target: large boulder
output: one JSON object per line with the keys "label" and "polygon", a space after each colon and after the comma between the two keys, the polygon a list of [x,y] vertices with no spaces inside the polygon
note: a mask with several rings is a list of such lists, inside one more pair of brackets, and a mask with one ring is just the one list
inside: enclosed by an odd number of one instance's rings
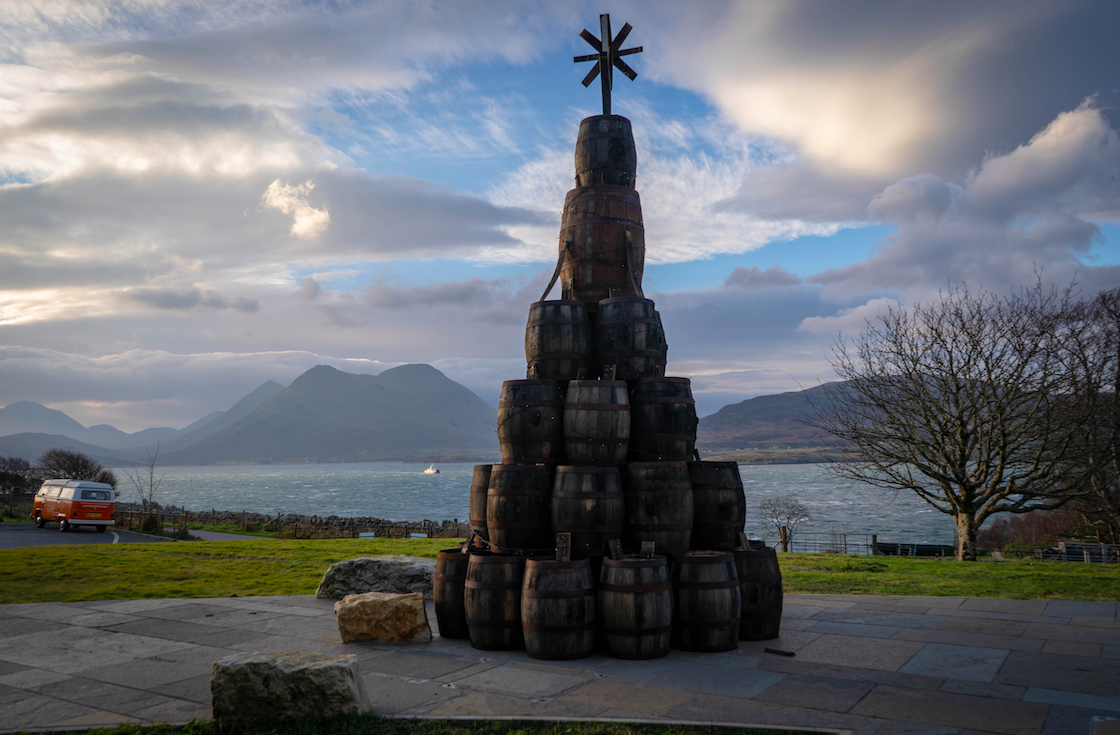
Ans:
{"label": "large boulder", "polygon": [[350,595],[335,603],[334,610],[341,638],[345,642],[360,640],[369,640],[377,642],[430,642],[433,636],[427,619],[424,597],[419,593],[397,594],[376,592],[357,595]]}
{"label": "large boulder", "polygon": [[431,599],[436,562],[428,559],[401,555],[387,555],[379,557],[363,557],[341,561],[332,565],[323,576],[316,593],[317,598],[339,600],[349,595],[363,594],[369,592],[380,592],[402,594],[415,592],[422,594],[425,599]]}
{"label": "large boulder", "polygon": [[238,653],[213,664],[210,682],[214,719],[224,726],[258,726],[262,723],[294,718],[321,718],[339,714],[352,714],[369,711],[369,701],[363,686],[356,655],[336,655],[283,651],[270,653]]}

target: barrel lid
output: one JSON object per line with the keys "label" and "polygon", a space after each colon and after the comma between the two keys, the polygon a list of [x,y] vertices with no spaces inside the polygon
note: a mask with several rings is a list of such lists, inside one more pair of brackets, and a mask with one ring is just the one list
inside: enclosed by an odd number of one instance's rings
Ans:
{"label": "barrel lid", "polygon": [[503,387],[509,385],[543,385],[558,386],[557,381],[546,379],[521,379],[519,380],[508,380],[503,382]]}
{"label": "barrel lid", "polygon": [[662,383],[679,383],[690,384],[690,378],[682,377],[652,376],[634,378],[630,382],[639,384]]}
{"label": "barrel lid", "polygon": [[483,550],[472,550],[469,554],[469,563],[474,564],[498,564],[521,563],[522,557],[515,554],[499,554],[494,552]]}
{"label": "barrel lid", "polygon": [[492,466],[491,474],[505,472],[516,472],[520,471],[531,472],[536,472],[551,471],[553,466],[545,464],[500,464]]}
{"label": "barrel lid", "polygon": [[607,304],[624,303],[631,303],[640,302],[652,305],[654,304],[653,300],[641,297],[633,296],[617,296],[600,300],[598,303],[601,305]]}
{"label": "barrel lid", "polygon": [[549,305],[566,306],[570,306],[584,308],[585,304],[581,301],[572,299],[559,299],[557,300],[544,300],[532,303],[529,308]]}
{"label": "barrel lid", "polygon": [[675,563],[685,561],[696,564],[719,563],[724,563],[733,561],[733,556],[731,552],[706,550],[691,551],[671,554],[672,561]]}
{"label": "barrel lid", "polygon": [[441,550],[437,553],[437,559],[450,559],[461,560],[468,559],[469,555],[467,552],[461,551],[457,548]]}
{"label": "barrel lid", "polygon": [[655,554],[651,557],[633,556],[627,556],[621,559],[608,558],[604,558],[603,565],[610,567],[640,568],[645,567],[659,567],[668,565],[664,555]]}
{"label": "barrel lid", "polygon": [[601,466],[573,466],[561,465],[556,468],[556,473],[593,474],[607,474],[620,475],[620,471],[618,467],[614,466],[607,467]]}
{"label": "barrel lid", "polygon": [[699,461],[690,461],[687,463],[690,467],[694,466],[711,468],[712,469],[723,467],[729,468],[738,466],[738,462],[734,461],[723,461],[701,460]]}
{"label": "barrel lid", "polygon": [[612,380],[587,379],[585,380],[573,380],[569,381],[568,386],[569,390],[573,387],[619,387],[624,388],[628,386],[626,380]]}
{"label": "barrel lid", "polygon": [[526,559],[526,567],[542,569],[570,569],[581,568],[590,566],[590,561],[586,558],[581,559],[573,559],[569,561],[561,561],[553,559]]}
{"label": "barrel lid", "polygon": [[597,122],[622,123],[629,126],[631,122],[628,118],[618,115],[606,115],[600,114],[586,117],[581,120],[580,125],[581,129],[585,125],[590,125]]}
{"label": "barrel lid", "polygon": [[474,467],[474,471],[481,472],[489,472],[493,466],[493,464],[475,464]]}

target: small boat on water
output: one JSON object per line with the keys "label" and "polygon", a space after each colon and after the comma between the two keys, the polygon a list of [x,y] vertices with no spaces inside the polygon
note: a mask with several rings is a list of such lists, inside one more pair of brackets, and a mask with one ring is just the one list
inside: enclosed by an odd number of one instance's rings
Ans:
{"label": "small boat on water", "polygon": [[424,470],[424,474],[440,474],[440,470],[434,467],[434,463]]}

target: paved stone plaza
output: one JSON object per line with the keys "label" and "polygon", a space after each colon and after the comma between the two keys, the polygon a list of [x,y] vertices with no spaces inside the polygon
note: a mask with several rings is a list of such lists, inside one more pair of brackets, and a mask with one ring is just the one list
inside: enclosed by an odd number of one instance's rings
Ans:
{"label": "paved stone plaza", "polygon": [[[1012,733],[1058,735],[1120,732],[1120,625],[1116,603],[969,598],[787,595],[780,640],[744,644],[734,653],[693,654],[676,651],[659,661],[628,662],[597,655],[574,662],[536,662],[521,652],[482,652],[463,641],[435,638],[431,644],[341,644],[329,602],[308,596],[47,603],[0,606],[0,731],[73,728],[127,722],[182,722],[210,716],[209,674],[213,662],[233,652],[293,650],[356,654],[376,712],[395,715],[659,719],[821,728],[862,733]],[[768,647],[793,652],[792,658],[763,652]]]}

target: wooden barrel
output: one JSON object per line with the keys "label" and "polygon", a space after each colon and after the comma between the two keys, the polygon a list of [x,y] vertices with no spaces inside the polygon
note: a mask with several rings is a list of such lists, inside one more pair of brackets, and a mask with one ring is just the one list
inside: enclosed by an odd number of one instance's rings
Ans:
{"label": "wooden barrel", "polygon": [[733,462],[692,461],[687,464],[692,487],[695,510],[691,543],[691,549],[732,550],[740,547],[738,535],[744,528],[746,517],[746,500],[738,464]]}
{"label": "wooden barrel", "polygon": [[632,462],[665,461],[687,461],[692,458],[696,442],[697,416],[688,378],[665,377],[648,377],[630,381],[631,431],[628,459]]}
{"label": "wooden barrel", "polygon": [[550,528],[550,505],[552,485],[552,469],[545,465],[493,465],[487,496],[487,524],[489,540],[495,552],[508,553],[520,550],[537,550],[555,547],[555,541]]}
{"label": "wooden barrel", "polygon": [[600,301],[595,331],[596,357],[600,374],[608,374],[612,365],[616,379],[630,380],[645,377],[658,377],[664,374],[667,358],[667,346],[660,318],[654,307],[654,302],[648,299],[632,297],[614,297]]}
{"label": "wooden barrel", "polygon": [[525,335],[525,349],[528,372],[528,377],[564,382],[575,379],[592,377],[590,352],[591,332],[586,310],[582,302],[571,300],[538,301],[530,306]]}
{"label": "wooden barrel", "polygon": [[633,188],[635,184],[637,159],[631,124],[627,118],[615,115],[597,115],[581,120],[575,151],[576,186],[585,187],[600,184],[625,186]]}
{"label": "wooden barrel", "polygon": [[622,466],[626,461],[630,431],[630,413],[625,381],[577,380],[569,383],[564,405],[564,442],[567,464],[573,466]]}
{"label": "wooden barrel", "polygon": [[564,435],[562,426],[563,412],[560,390],[555,381],[538,379],[504,381],[502,386],[497,417],[497,431],[504,464],[559,464],[562,460]]}
{"label": "wooden barrel", "polygon": [[474,465],[469,498],[469,522],[472,529],[484,540],[489,540],[487,526],[486,512],[487,496],[492,466],[488,464]]}
{"label": "wooden barrel", "polygon": [[597,185],[573,189],[566,195],[559,240],[560,275],[563,297],[583,302],[592,321],[601,301],[612,295],[613,288],[626,297],[640,294],[644,269],[645,247],[640,198],[636,190],[622,186]]}
{"label": "wooden barrel", "polygon": [[624,500],[620,473],[617,467],[593,467],[559,466],[554,477],[551,510],[552,529],[554,533],[571,532],[571,545],[574,553],[606,550],[610,540],[621,538],[624,521]]}
{"label": "wooden barrel", "polygon": [[752,544],[747,550],[740,548],[733,551],[738,572],[742,614],[739,635],[739,640],[770,640],[779,636],[783,602],[783,591],[781,574],[775,549],[766,547],[764,543]]}
{"label": "wooden barrel", "polygon": [[713,551],[694,551],[683,554],[676,554],[671,557],[671,575],[674,593],[674,616],[672,640],[673,647],[694,652],[720,652],[734,650],[738,645],[741,609],[740,593],[735,561],[732,553]]}
{"label": "wooden barrel", "polygon": [[621,559],[607,558],[603,560],[598,593],[600,627],[605,635],[607,653],[613,657],[627,659],[652,659],[664,657],[669,650],[673,616],[673,595],[668,566],[664,556],[656,555],[651,558],[630,557]]}
{"label": "wooden barrel", "polygon": [[500,555],[483,552],[469,553],[464,590],[464,603],[465,615],[472,647],[483,650],[512,650],[524,647],[520,614],[521,586],[524,570],[524,563],[521,557],[513,555]]}
{"label": "wooden barrel", "polygon": [[596,614],[596,594],[593,583],[590,564],[587,559],[567,561],[528,559],[526,563],[521,593],[521,618],[526,652],[532,658],[554,660],[578,659],[590,655],[593,651]]}
{"label": "wooden barrel", "polygon": [[636,550],[646,541],[654,541],[656,551],[663,553],[681,553],[689,549],[694,509],[686,462],[650,462],[646,463],[629,463],[623,471],[623,483],[626,517],[622,541],[625,548]]}
{"label": "wooden barrel", "polygon": [[464,601],[464,591],[469,555],[456,549],[438,551],[433,584],[433,601],[440,636],[445,638],[464,639],[469,637]]}

